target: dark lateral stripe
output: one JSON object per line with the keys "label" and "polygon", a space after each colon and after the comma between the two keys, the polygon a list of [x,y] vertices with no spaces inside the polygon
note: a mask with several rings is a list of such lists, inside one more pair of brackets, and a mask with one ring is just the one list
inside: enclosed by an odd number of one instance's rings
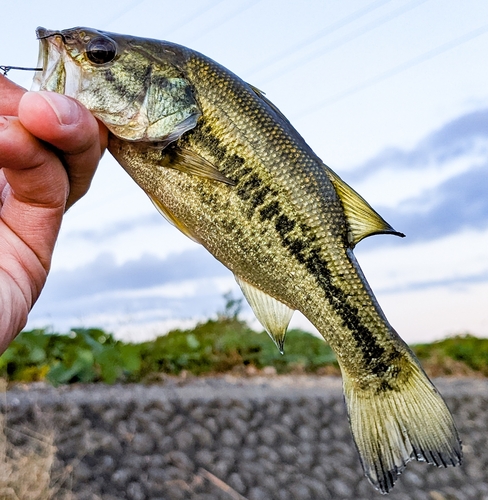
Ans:
{"label": "dark lateral stripe", "polygon": [[385,363],[385,348],[379,344],[371,331],[365,326],[361,322],[358,308],[347,303],[347,297],[342,289],[332,284],[331,279],[332,277],[326,261],[318,254],[317,250],[313,249],[305,260],[305,264],[308,270],[313,274],[325,293],[329,303],[335,311],[342,319],[344,325],[350,330],[352,335],[366,362],[374,374],[379,376],[384,374],[388,369],[391,363]]}
{"label": "dark lateral stripe", "polygon": [[275,193],[268,187],[264,185],[258,174],[248,167],[243,159],[234,155],[228,155],[226,148],[213,133],[211,127],[202,122],[187,135],[188,140],[194,141],[209,151],[218,161],[223,173],[238,183],[236,193],[244,200],[250,203],[251,210],[247,216],[252,217],[256,209],[260,206],[259,213],[262,222],[274,220],[275,228],[280,237],[282,244],[298,262],[305,265],[318,284],[324,291],[328,302],[342,320],[343,325],[350,330],[354,340],[366,363],[375,375],[381,376],[387,371],[396,353],[386,356],[385,348],[378,343],[376,338],[361,321],[358,308],[347,303],[347,297],[343,290],[332,283],[332,276],[327,264],[316,249],[310,249],[310,244],[314,239],[312,230],[304,224],[300,224],[301,233],[308,235],[303,239],[293,238],[288,235],[297,224],[282,211],[279,203],[276,199],[266,202],[267,198]]}
{"label": "dark lateral stripe", "polygon": [[[260,209],[261,219],[275,219],[275,227],[281,239],[283,245],[297,261],[304,265],[313,276],[319,285],[324,291],[328,302],[341,319],[344,326],[350,330],[354,340],[361,352],[366,363],[375,375],[382,376],[389,368],[391,359],[385,360],[385,348],[378,343],[374,335],[361,321],[358,308],[349,304],[346,295],[343,290],[332,283],[332,275],[327,263],[321,256],[318,250],[314,249],[308,250],[309,244],[300,239],[287,236],[295,227],[295,222],[281,212],[278,201],[274,201]],[[312,233],[309,229],[300,224],[302,231]],[[394,353],[388,357],[396,355]]]}
{"label": "dark lateral stripe", "polygon": [[275,216],[279,214],[280,213],[280,209],[279,202],[275,200],[261,208],[260,212],[259,212],[261,217],[261,221],[270,220]]}

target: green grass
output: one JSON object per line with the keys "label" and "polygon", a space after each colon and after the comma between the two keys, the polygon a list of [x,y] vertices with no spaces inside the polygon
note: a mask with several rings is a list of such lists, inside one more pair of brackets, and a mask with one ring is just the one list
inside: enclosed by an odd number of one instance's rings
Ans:
{"label": "green grass", "polygon": [[469,334],[463,334],[429,344],[420,344],[412,347],[414,351],[422,363],[430,367],[434,374],[447,375],[466,374],[473,375],[488,376],[488,339],[479,338]]}
{"label": "green grass", "polygon": [[198,325],[193,330],[175,330],[150,342],[131,344],[115,340],[111,334],[98,329],[74,329],[67,335],[49,333],[41,329],[21,333],[0,359],[0,375],[11,381],[33,381],[46,380],[54,385],[78,382],[133,382],[146,381],[160,373],[178,375],[184,370],[195,375],[227,372],[237,368],[251,365],[258,369],[272,365],[279,374],[294,371],[314,372],[326,365],[335,366],[335,358],[329,346],[321,340],[304,331],[292,330],[287,333],[286,353],[281,355],[267,334],[255,332],[236,317],[222,317]]}
{"label": "green grass", "polygon": [[[272,366],[277,373],[325,373],[340,374],[334,353],[324,341],[302,330],[291,330],[287,333],[284,356],[280,353],[266,333],[257,333],[237,317],[238,313],[226,310],[217,320],[209,320],[190,330],[175,330],[152,341],[134,344],[115,340],[111,334],[99,329],[74,329],[67,335],[49,333],[41,329],[21,333],[0,359],[0,376],[10,381],[47,381],[54,385],[74,383],[106,382],[149,382],[164,374],[177,375],[184,371],[197,376],[229,372],[242,373],[248,367],[258,370]],[[461,335],[430,344],[415,345],[413,349],[430,375],[469,375],[488,376],[488,339],[477,338],[471,335]]]}

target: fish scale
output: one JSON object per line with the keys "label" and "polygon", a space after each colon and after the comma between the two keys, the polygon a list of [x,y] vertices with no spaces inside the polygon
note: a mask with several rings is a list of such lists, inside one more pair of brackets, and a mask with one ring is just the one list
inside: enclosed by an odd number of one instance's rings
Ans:
{"label": "fish scale", "polygon": [[461,445],[450,412],[414,356],[387,321],[354,257],[353,248],[360,240],[375,233],[399,234],[370,207],[367,202],[320,160],[279,110],[258,90],[202,54],[168,42],[133,37],[84,28],[56,31],[37,29],[41,45],[39,65],[44,70],[36,75],[33,89],[54,90],[76,98],[110,129],[109,150],[169,221],[208,250],[233,272],[254,312],[281,351],[287,327],[294,310],[299,310],[313,323],[335,351],[343,376],[344,392],[351,428],[366,476],[383,494],[389,491],[409,460],[424,460],[439,466],[461,464]]}

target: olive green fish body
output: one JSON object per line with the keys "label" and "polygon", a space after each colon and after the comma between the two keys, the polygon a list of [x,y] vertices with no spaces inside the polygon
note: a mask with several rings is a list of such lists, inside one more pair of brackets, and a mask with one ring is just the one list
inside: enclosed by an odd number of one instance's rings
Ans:
{"label": "olive green fish body", "polygon": [[[371,375],[391,377],[407,350],[392,331],[358,268],[347,239],[347,222],[342,205],[324,166],[293,128],[246,84],[224,69],[199,55],[194,55],[184,65],[185,74],[193,84],[202,115],[197,125],[166,150],[160,151],[114,139],[109,148],[143,189],[164,204],[207,249],[238,276],[289,306],[304,313],[334,348],[343,368],[359,380],[370,380]],[[192,151],[219,167],[223,174],[234,182],[234,186],[202,179],[173,169],[153,167],[162,163],[162,157],[171,157],[178,148]]]}
{"label": "olive green fish body", "polygon": [[278,109],[260,92],[217,63],[194,51],[169,43],[77,28],[60,32],[37,31],[41,40],[41,61],[45,69],[36,79],[37,87],[67,93],[83,103],[112,130],[108,150],[144,190],[164,216],[188,236],[204,246],[233,273],[257,316],[281,349],[291,312],[298,309],[313,323],[335,351],[343,373],[345,396],[353,433],[367,477],[382,491],[387,492],[410,459],[415,458],[439,465],[459,465],[461,450],[454,423],[443,401],[418,364],[417,360],[386,320],[353,255],[353,246],[363,237],[381,232],[398,234],[374,210],[319,159]]}

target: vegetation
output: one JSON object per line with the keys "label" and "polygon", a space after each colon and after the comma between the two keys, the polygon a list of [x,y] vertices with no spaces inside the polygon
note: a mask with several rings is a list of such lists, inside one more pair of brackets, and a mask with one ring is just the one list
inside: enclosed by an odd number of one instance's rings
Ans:
{"label": "vegetation", "polygon": [[453,375],[488,376],[488,339],[479,338],[467,333],[451,337],[429,344],[421,344],[413,346],[413,350],[419,358],[426,369],[432,376]]}
{"label": "vegetation", "polygon": [[[272,373],[294,373],[339,374],[338,366],[332,350],[325,342],[309,333],[299,330],[292,330],[287,333],[285,354],[281,355],[266,333],[253,332],[246,323],[239,319],[241,302],[226,295],[226,306],[216,319],[197,325],[193,330],[175,330],[152,341],[136,344],[126,343],[114,339],[112,335],[99,329],[74,329],[67,335],[51,333],[41,329],[23,332],[0,358],[0,376],[10,381],[47,381],[54,385],[73,383],[106,382],[148,382],[156,380],[165,374],[178,375],[183,372],[195,375],[202,375],[229,372],[244,374],[270,367]],[[488,339],[482,339],[466,334],[427,344],[412,346],[430,376],[453,375],[488,376]]]}
{"label": "vegetation", "polygon": [[73,329],[69,335],[50,334],[43,330],[24,331],[11,345],[0,359],[0,376],[12,381],[23,381],[28,382],[45,380],[55,385],[77,382],[146,382],[158,377],[160,373],[177,375],[184,371],[196,375],[227,372],[251,366],[257,369],[273,366],[278,374],[293,371],[314,372],[328,366],[334,371],[335,359],[331,349],[321,340],[308,333],[298,330],[292,330],[287,333],[286,353],[281,355],[266,333],[255,333],[243,322],[237,319],[220,318],[197,325],[193,330],[176,330],[149,342],[130,344],[115,340],[112,335],[98,329]]}

